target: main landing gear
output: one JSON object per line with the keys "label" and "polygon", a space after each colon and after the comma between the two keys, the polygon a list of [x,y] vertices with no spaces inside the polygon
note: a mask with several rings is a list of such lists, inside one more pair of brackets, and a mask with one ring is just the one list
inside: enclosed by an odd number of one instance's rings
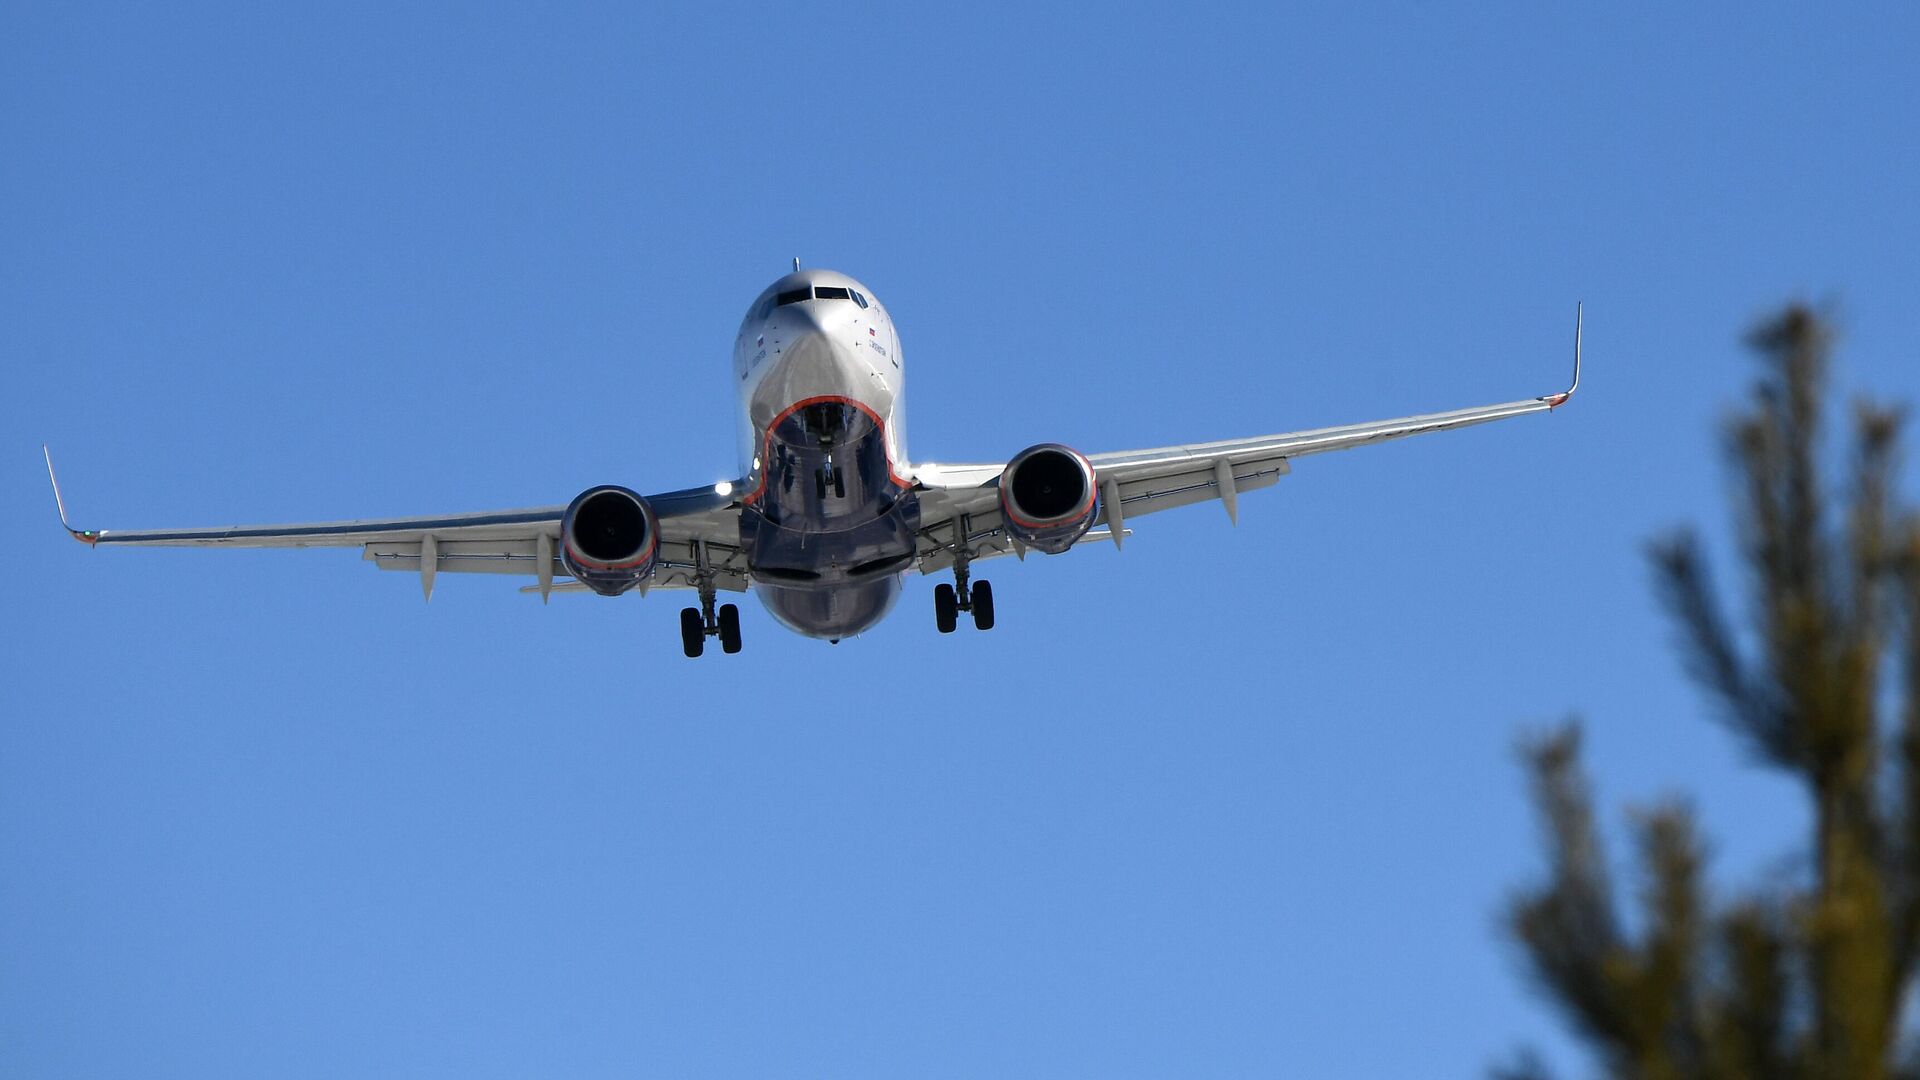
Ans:
{"label": "main landing gear", "polygon": [[702,655],[706,636],[719,636],[724,654],[735,654],[741,650],[742,642],[738,607],[732,603],[716,606],[715,573],[708,564],[705,542],[696,543],[696,579],[701,606],[684,608],[679,619],[684,654],[691,659]]}
{"label": "main landing gear", "polygon": [[943,634],[955,632],[960,612],[970,613],[976,628],[983,631],[992,629],[995,624],[994,602],[990,583],[984,580],[974,582],[969,586],[969,560],[963,547],[956,547],[955,584],[941,583],[935,587],[934,600],[937,630]]}
{"label": "main landing gear", "polygon": [[709,636],[719,636],[723,651],[728,654],[738,653],[742,647],[738,606],[731,604],[720,605],[716,612],[710,599],[703,602],[703,608],[688,607],[682,610],[680,620],[683,651],[688,658],[697,658],[703,654],[705,638]]}
{"label": "main landing gear", "polygon": [[681,611],[681,632],[684,654],[691,659],[703,655],[705,638],[709,636],[719,636],[723,651],[728,654],[738,653],[742,647],[738,607],[733,604],[719,605],[716,614],[710,601],[703,609],[688,607]]}

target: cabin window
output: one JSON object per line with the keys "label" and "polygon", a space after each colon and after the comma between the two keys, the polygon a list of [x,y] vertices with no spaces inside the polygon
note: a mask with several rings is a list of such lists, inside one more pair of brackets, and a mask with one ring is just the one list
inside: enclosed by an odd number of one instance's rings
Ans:
{"label": "cabin window", "polygon": [[850,290],[852,299],[863,309],[868,308],[868,301],[861,293],[856,290]]}
{"label": "cabin window", "polygon": [[817,286],[814,291],[816,299],[825,300],[846,300],[851,299],[849,288],[841,287]]}
{"label": "cabin window", "polygon": [[810,300],[810,291],[806,288],[783,291],[777,294],[775,298],[776,305],[781,306]]}

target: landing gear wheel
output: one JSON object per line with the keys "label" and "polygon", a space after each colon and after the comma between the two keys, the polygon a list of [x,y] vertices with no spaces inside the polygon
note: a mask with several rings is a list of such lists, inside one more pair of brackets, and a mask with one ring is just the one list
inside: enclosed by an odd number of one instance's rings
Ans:
{"label": "landing gear wheel", "polygon": [[720,607],[718,613],[718,628],[723,651],[728,654],[738,653],[742,647],[738,607],[732,604],[727,604]]}
{"label": "landing gear wheel", "polygon": [[698,658],[703,654],[705,635],[705,629],[700,609],[688,607],[682,610],[680,618],[681,633],[685,655],[690,658]]}
{"label": "landing gear wheel", "polygon": [[981,580],[972,584],[971,597],[971,611],[976,628],[983,631],[992,629],[995,623],[992,589],[989,582]]}
{"label": "landing gear wheel", "polygon": [[833,469],[832,482],[835,497],[844,499],[846,494],[844,472],[837,466]]}
{"label": "landing gear wheel", "polygon": [[952,585],[942,582],[935,587],[934,600],[937,629],[941,634],[953,633],[957,626],[958,608],[955,591]]}
{"label": "landing gear wheel", "polygon": [[816,469],[813,474],[816,498],[823,501],[826,497],[827,481],[825,470],[821,469]]}

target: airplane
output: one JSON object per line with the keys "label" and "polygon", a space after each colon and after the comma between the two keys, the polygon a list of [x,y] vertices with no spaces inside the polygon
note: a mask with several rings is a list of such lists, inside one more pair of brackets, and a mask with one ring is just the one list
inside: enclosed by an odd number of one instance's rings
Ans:
{"label": "airplane", "polygon": [[843,273],[800,268],[767,285],[750,305],[733,344],[733,374],[739,401],[740,479],[647,495],[614,483],[590,487],[565,505],[424,517],[166,530],[81,530],[70,524],[49,451],[43,448],[62,526],[88,546],[363,547],[363,558],[383,569],[416,573],[429,600],[438,572],[533,575],[523,593],[588,592],[609,597],[663,590],[691,590],[699,602],[680,611],[683,653],[698,658],[711,636],[730,654],[741,650],[740,611],[718,594],[752,591],[775,620],[799,634],[836,643],[875,627],[894,607],[909,573],[953,575],[932,591],[937,630],[952,634],[964,613],[980,631],[996,623],[992,588],[972,574],[974,562],[1006,555],[1058,554],[1101,540],[1121,547],[1133,521],[1161,510],[1217,499],[1236,524],[1239,494],[1276,484],[1295,458],[1556,409],[1579,389],[1582,313],[1577,306],[1573,382],[1560,393],[1487,406],[1295,432],[1148,449],[1086,454],[1060,443],[1038,442],[999,464],[914,463],[905,449],[902,345],[887,310],[868,287]]}

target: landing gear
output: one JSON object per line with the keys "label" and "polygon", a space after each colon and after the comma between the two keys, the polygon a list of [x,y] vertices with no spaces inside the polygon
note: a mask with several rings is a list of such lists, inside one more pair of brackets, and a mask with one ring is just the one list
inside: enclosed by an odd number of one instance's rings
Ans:
{"label": "landing gear", "polygon": [[960,612],[970,613],[977,629],[984,631],[992,629],[995,624],[994,602],[990,583],[984,580],[969,584],[969,557],[964,546],[956,544],[953,549],[955,555],[954,572],[956,581],[951,585],[942,582],[935,587],[934,600],[937,630],[943,634],[955,632]]}
{"label": "landing gear", "polygon": [[841,468],[830,461],[827,465],[815,470],[813,474],[816,499],[824,501],[830,487],[835,498],[845,499],[846,495],[845,475]]}
{"label": "landing gear", "polygon": [[709,636],[719,636],[723,652],[733,655],[741,650],[742,642],[738,607],[733,604],[720,605],[716,610],[716,574],[708,563],[705,542],[695,542],[695,579],[700,598],[700,606],[684,608],[679,617],[684,654],[691,659],[703,655],[705,639]]}
{"label": "landing gear", "polygon": [[703,655],[705,639],[709,636],[718,636],[724,654],[735,654],[741,651],[742,641],[738,606],[732,604],[720,605],[716,613],[709,600],[706,605],[706,614],[699,608],[689,607],[682,610],[680,617],[681,636],[685,655],[691,659]]}

